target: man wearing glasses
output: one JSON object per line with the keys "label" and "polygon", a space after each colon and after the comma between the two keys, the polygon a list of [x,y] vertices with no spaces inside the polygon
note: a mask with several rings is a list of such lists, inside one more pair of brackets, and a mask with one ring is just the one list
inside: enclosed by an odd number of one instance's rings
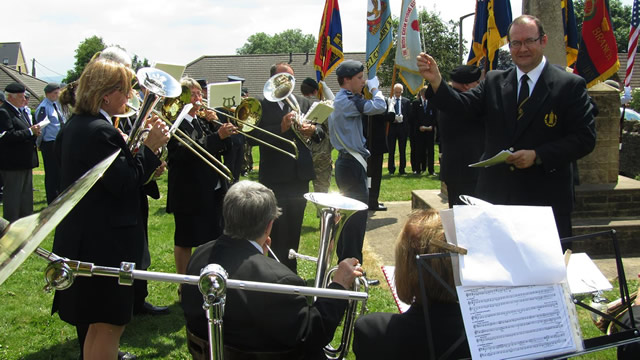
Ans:
{"label": "man wearing glasses", "polygon": [[477,119],[485,119],[485,150],[482,160],[489,158],[504,150],[510,150],[513,154],[508,157],[505,163],[481,169],[476,190],[479,197],[495,204],[552,206],[560,238],[571,236],[571,213],[573,205],[573,188],[571,163],[591,152],[595,146],[596,137],[593,108],[583,79],[549,63],[543,55],[548,39],[538,18],[528,15],[522,15],[514,20],[508,30],[510,52],[516,67],[503,71],[491,71],[477,87],[467,92],[459,93],[452,89],[443,79],[433,58],[423,53],[417,59],[419,69],[424,78],[431,84],[425,96],[439,109],[459,115],[475,115]]}

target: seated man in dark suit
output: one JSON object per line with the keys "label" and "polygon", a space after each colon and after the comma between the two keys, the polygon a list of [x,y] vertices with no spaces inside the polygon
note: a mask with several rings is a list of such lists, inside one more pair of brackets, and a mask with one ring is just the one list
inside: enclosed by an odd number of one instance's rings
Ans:
{"label": "seated man in dark suit", "polygon": [[[310,306],[304,296],[234,290],[227,290],[223,320],[224,326],[225,359],[241,354],[243,358],[264,358],[266,354],[275,359],[326,359],[322,348],[330,342],[347,306],[347,301],[319,298]],[[201,246],[194,252],[187,269],[188,275],[199,275],[202,268],[209,264],[220,264],[228,273],[230,279],[302,286],[306,283],[287,267],[266,255],[271,240],[269,236],[274,222],[280,213],[273,191],[261,184],[249,181],[241,181],[230,187],[222,205],[225,222],[224,234],[218,239]],[[184,286],[182,292],[182,305],[186,318],[189,350],[195,359],[205,359],[208,349],[208,325],[202,305],[203,297],[196,286]],[[351,287],[356,276],[363,275],[356,258],[349,258],[341,261],[329,289],[343,289]]]}
{"label": "seated man in dark suit", "polygon": [[[440,358],[464,333],[464,327],[461,312],[455,295],[450,293],[435,277],[423,270],[427,299],[423,299],[423,295],[420,290],[419,276],[416,261],[416,255],[446,252],[434,240],[446,242],[440,218],[437,211],[430,209],[415,211],[410,215],[397,240],[395,250],[395,278],[398,298],[411,306],[407,311],[401,314],[381,313],[373,313],[359,318],[356,322],[354,331],[353,350],[357,359],[424,359],[428,357],[429,351],[427,337],[432,337],[436,358]],[[454,287],[453,270],[450,257],[430,259],[430,266],[449,286]],[[452,351],[448,359],[470,358],[469,346],[466,340]],[[430,318],[431,334],[427,332],[423,309],[425,300],[427,300]]]}

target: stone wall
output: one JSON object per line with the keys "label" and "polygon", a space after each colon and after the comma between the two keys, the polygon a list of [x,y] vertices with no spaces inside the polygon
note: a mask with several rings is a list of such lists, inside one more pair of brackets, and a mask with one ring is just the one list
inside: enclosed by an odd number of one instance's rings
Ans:
{"label": "stone wall", "polygon": [[580,178],[580,184],[613,184],[617,182],[619,170],[619,112],[620,102],[618,93],[614,88],[602,83],[589,88],[589,93],[598,107],[599,113],[595,120],[597,139],[596,146],[593,152],[578,161],[578,165]]}
{"label": "stone wall", "polygon": [[620,151],[620,174],[632,178],[634,178],[640,174],[640,122],[638,121],[625,120],[624,122],[622,136],[622,147]]}

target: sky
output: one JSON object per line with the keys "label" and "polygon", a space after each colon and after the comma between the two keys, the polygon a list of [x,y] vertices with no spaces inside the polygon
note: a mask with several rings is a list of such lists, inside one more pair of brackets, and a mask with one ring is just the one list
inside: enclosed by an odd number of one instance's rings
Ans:
{"label": "sky", "polygon": [[[118,45],[125,48],[129,54],[159,62],[185,65],[204,55],[231,55],[244,44],[250,35],[261,32],[272,35],[288,29],[300,29],[303,33],[317,36],[325,0],[279,0],[275,1],[259,0],[167,0],[141,1],[112,0],[105,2],[96,2],[84,0],[67,0],[54,2],[47,0],[31,0],[24,4],[14,1],[3,7],[7,14],[16,14],[3,18],[3,30],[0,34],[0,42],[20,42],[30,70],[32,59],[36,59],[36,71],[39,78],[62,78],[69,69],[73,68],[75,51],[83,40],[94,35],[101,36],[106,45]],[[368,0],[340,0],[340,5],[343,33],[343,48],[345,52],[365,52],[366,32],[366,11]],[[458,20],[462,16],[475,11],[475,0],[416,0],[418,7],[437,12],[443,20]],[[463,34],[470,43],[473,24],[473,16],[463,20]],[[513,18],[521,14],[522,0],[511,0]],[[393,16],[399,16],[402,0],[389,0]],[[622,0],[623,4],[630,5],[633,0]]]}

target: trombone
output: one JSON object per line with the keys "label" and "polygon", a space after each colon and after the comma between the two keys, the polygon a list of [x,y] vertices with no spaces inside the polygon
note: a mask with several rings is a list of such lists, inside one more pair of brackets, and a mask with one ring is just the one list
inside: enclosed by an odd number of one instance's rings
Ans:
{"label": "trombone", "polygon": [[[210,110],[232,119],[235,124],[239,129],[239,133],[259,143],[271,148],[295,159],[298,159],[298,150],[295,142],[261,128],[257,126],[262,114],[261,104],[256,98],[248,98],[242,100],[235,110],[234,115],[228,113],[205,105],[199,102],[201,109]],[[182,94],[179,98],[165,100],[162,106],[162,112],[165,117],[170,117],[175,113],[176,109],[181,108],[184,104],[189,102],[191,97],[189,88],[182,86]],[[287,151],[247,133],[253,130],[257,130],[265,134],[273,137],[292,146],[293,152]],[[224,125],[219,121],[213,120],[213,122],[219,125]]]}

